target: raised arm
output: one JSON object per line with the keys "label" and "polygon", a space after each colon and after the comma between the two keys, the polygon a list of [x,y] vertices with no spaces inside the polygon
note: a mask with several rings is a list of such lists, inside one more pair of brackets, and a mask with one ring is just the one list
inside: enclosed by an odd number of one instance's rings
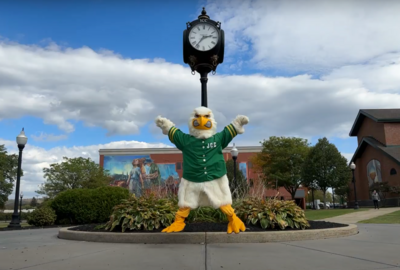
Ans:
{"label": "raised arm", "polygon": [[156,125],[160,128],[162,129],[162,133],[165,135],[168,135],[168,133],[173,126],[174,128],[175,124],[173,122],[166,118],[159,116],[155,119],[155,121]]}
{"label": "raised arm", "polygon": [[228,125],[224,128],[224,130],[216,134],[218,137],[221,143],[222,149],[226,148],[233,139],[233,138],[237,136],[237,134],[243,134],[245,130],[243,126],[249,123],[249,120],[247,116],[239,115]]}

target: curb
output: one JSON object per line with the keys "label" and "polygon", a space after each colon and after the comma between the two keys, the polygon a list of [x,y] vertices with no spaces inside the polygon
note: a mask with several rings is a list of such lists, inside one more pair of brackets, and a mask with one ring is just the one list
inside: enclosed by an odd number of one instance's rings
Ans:
{"label": "curb", "polygon": [[58,238],[63,239],[70,240],[94,242],[121,243],[154,244],[184,244],[239,243],[254,243],[281,242],[324,239],[344,237],[354,235],[358,233],[358,227],[354,224],[350,224],[346,227],[328,229],[310,230],[288,231],[266,232],[248,232],[236,234],[228,234],[224,232],[171,233],[111,233],[90,232],[74,231],[63,228],[59,230]]}

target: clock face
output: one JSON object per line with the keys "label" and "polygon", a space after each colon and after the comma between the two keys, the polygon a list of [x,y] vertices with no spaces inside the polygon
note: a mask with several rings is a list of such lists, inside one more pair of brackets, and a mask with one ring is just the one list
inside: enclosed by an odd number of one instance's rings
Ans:
{"label": "clock face", "polygon": [[218,32],[217,28],[209,24],[203,23],[201,23],[196,25],[190,30],[189,35],[189,41],[192,46],[196,49],[200,51],[208,51],[214,48],[216,45],[218,41]]}

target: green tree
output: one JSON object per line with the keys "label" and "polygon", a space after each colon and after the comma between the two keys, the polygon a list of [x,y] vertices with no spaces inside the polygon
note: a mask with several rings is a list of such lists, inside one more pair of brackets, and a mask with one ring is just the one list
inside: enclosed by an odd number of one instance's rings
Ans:
{"label": "green tree", "polygon": [[236,171],[236,181],[234,181],[234,161],[231,159],[226,162],[227,175],[231,192],[234,199],[241,198],[242,198],[248,194],[249,188],[246,177],[243,174],[241,170],[239,170],[239,165],[237,162]]}
{"label": "green tree", "polygon": [[[320,190],[315,190],[314,193],[314,200],[318,200],[323,201],[324,195],[322,191]],[[332,202],[332,195],[328,190],[326,193],[326,201],[328,202]],[[308,199],[307,197],[307,202],[312,202],[312,198],[309,193]]]}
{"label": "green tree", "polygon": [[273,136],[262,142],[262,151],[263,155],[259,155],[265,159],[259,163],[263,164],[263,171],[265,178],[266,186],[274,185],[276,180],[279,187],[284,187],[291,195],[293,200],[297,190],[303,182],[303,176],[302,178],[304,164],[309,151],[309,145],[306,139],[304,139],[293,137],[289,138],[285,137],[277,137]]}
{"label": "green tree", "polygon": [[35,193],[47,195],[49,198],[53,198],[60,192],[71,189],[84,188],[93,189],[99,187],[108,185],[110,181],[110,178],[107,172],[97,164],[89,158],[84,158],[80,157],[76,158],[71,158],[63,157],[64,161],[60,163],[51,164],[49,168],[44,168],[43,171],[46,179],[45,183],[41,185],[39,190]]}
{"label": "green tree", "polygon": [[397,197],[397,206],[400,206],[400,186],[391,186],[390,188],[390,192],[396,195]]}
{"label": "green tree", "polygon": [[[341,204],[344,204],[344,202],[347,202],[349,195],[351,190],[349,185],[345,185],[335,188],[335,194],[339,197],[338,200]],[[336,202],[336,197],[335,200]]]}
{"label": "green tree", "polygon": [[30,203],[31,208],[32,207],[36,207],[38,203],[37,204],[37,199],[34,197],[33,197]]}
{"label": "green tree", "polygon": [[351,172],[347,165],[347,160],[340,153],[334,144],[330,143],[325,137],[318,140],[318,143],[312,147],[307,158],[304,169],[304,181],[307,183],[315,181],[316,184],[324,194],[324,205],[326,202],[326,192],[329,187],[338,187],[344,185],[344,183],[349,183],[351,176]]}
{"label": "green tree", "polygon": [[[16,182],[18,167],[18,155],[14,154],[11,155],[7,153],[6,149],[4,145],[0,145],[0,209],[3,209],[8,199],[8,196],[12,193],[14,184],[15,180]],[[21,176],[23,175],[23,171],[21,169]]]}

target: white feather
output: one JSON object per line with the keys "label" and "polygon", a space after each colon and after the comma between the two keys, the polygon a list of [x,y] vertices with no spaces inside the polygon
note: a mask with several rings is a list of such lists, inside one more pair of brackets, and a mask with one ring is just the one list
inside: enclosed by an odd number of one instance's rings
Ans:
{"label": "white feather", "polygon": [[[199,107],[195,109],[194,110],[191,115],[188,122],[189,130],[189,134],[199,139],[206,139],[211,137],[216,134],[217,126],[217,122],[216,122],[213,114],[211,109],[204,107]],[[196,114],[202,115],[206,115],[208,114],[210,115],[210,119],[212,123],[212,128],[209,130],[200,130],[193,127],[193,118],[194,120]]]}
{"label": "white feather", "polygon": [[156,125],[161,128],[164,135],[167,135],[169,131],[175,124],[171,121],[169,119],[158,116],[155,120]]}

